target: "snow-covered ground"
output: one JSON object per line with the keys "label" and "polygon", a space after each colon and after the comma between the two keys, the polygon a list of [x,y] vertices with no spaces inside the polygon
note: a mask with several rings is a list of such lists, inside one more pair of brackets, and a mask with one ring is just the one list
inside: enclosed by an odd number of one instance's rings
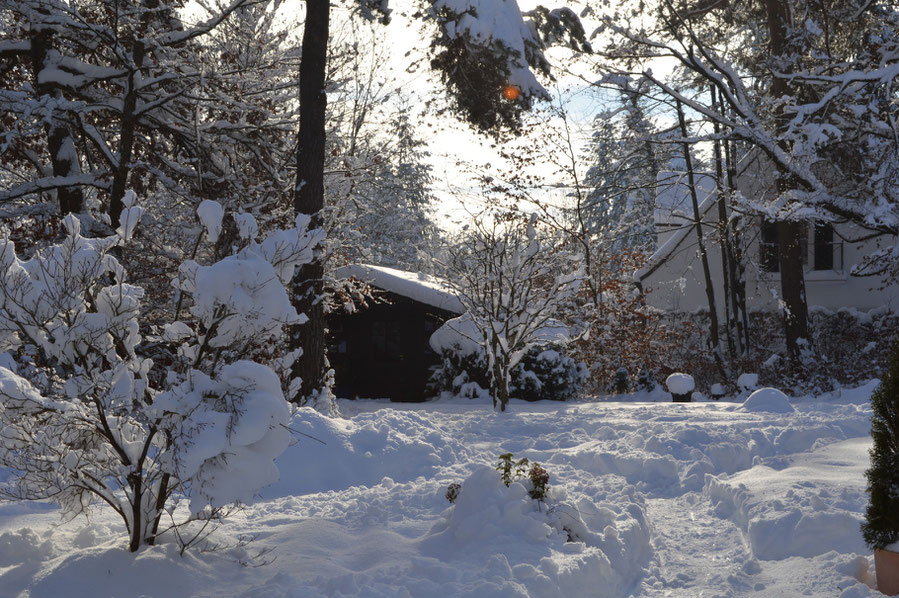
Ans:
{"label": "snow-covered ground", "polygon": [[[0,598],[344,597],[708,597],[743,596],[857,598],[875,596],[872,560],[858,530],[866,501],[864,473],[868,460],[871,383],[856,390],[793,401],[795,412],[776,412],[776,401],[671,404],[635,402],[511,403],[509,412],[497,413],[487,404],[442,402],[403,406],[382,401],[340,401],[344,419],[330,420],[308,409],[298,413],[291,424],[300,440],[278,460],[282,481],[264,491],[263,498],[231,519],[216,535],[218,550],[187,552],[182,558],[173,542],[128,554],[120,522],[100,507],[89,521],[60,522],[57,510],[45,504],[3,504],[0,508]],[[544,503],[532,500],[521,483],[504,486],[494,468],[500,453],[541,463],[550,473],[550,494]],[[444,494],[452,481],[463,485],[453,507]],[[234,547],[239,538],[255,537],[247,546]]]}

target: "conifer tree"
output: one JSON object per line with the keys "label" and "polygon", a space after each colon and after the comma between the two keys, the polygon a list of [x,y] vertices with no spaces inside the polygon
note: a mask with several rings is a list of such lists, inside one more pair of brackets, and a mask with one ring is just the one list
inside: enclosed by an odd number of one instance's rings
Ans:
{"label": "conifer tree", "polygon": [[899,540],[899,341],[894,346],[887,371],[881,383],[872,395],[871,400],[873,409],[872,426],[873,447],[870,452],[871,458],[871,467],[866,472],[870,500],[866,513],[866,521],[862,525],[863,537],[870,548],[883,548]]}

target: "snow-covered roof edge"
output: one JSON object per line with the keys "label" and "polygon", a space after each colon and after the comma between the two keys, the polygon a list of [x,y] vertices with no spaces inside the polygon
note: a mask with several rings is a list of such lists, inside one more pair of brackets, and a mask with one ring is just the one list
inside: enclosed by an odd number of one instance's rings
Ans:
{"label": "snow-covered roof edge", "polygon": [[[694,223],[690,222],[685,222],[683,226],[675,231],[670,238],[665,241],[648,259],[645,265],[640,269],[635,271],[633,277],[634,282],[639,284],[658,269],[661,265],[665,263],[668,257],[677,250],[687,237],[694,229]],[[706,196],[699,206],[699,213],[702,218],[715,205],[717,198],[717,193],[711,193]]]}
{"label": "snow-covered roof edge", "polygon": [[364,281],[378,288],[436,308],[458,314],[465,312],[461,302],[448,284],[439,278],[421,273],[408,272],[387,267],[364,264],[351,264],[337,269],[336,273],[337,277],[342,278],[354,277],[359,280]]}
{"label": "snow-covered roof edge", "polygon": [[[662,171],[657,174],[656,187],[657,191],[654,200],[654,225],[659,226],[677,226],[686,221],[692,220],[692,194],[689,182],[689,173],[681,171]],[[694,174],[693,181],[700,205],[703,205],[708,197],[717,195],[717,180],[710,174],[698,172]]]}

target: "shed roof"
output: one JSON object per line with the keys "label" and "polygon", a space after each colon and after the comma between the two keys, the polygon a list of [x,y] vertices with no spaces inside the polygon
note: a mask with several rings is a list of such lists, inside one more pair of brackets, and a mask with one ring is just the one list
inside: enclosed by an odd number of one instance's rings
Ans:
{"label": "shed roof", "polygon": [[425,274],[404,271],[382,266],[363,264],[351,264],[340,268],[336,272],[338,277],[344,278],[352,276],[382,290],[390,292],[436,308],[459,314],[465,311],[460,301],[447,282],[442,279]]}

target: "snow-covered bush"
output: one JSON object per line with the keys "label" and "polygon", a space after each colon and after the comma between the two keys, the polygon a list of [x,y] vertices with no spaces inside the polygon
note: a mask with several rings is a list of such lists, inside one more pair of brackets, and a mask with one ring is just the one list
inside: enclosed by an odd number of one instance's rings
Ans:
{"label": "snow-covered bush", "polygon": [[467,324],[458,331],[466,343],[481,346],[486,358],[490,390],[495,405],[504,411],[510,397],[512,371],[529,351],[535,347],[553,344],[546,333],[554,334],[559,343],[568,343],[567,328],[562,336],[556,333],[563,328],[558,321],[562,306],[573,298],[581,282],[582,270],[579,259],[561,249],[542,244],[537,232],[537,220],[534,214],[525,221],[507,214],[493,213],[474,220],[476,228],[465,243],[454,251],[450,282],[466,311]]}
{"label": "snow-covered bush", "polygon": [[[512,368],[509,386],[510,397],[528,401],[547,400],[570,400],[579,396],[587,376],[586,367],[565,354],[562,346],[567,329],[558,323],[545,328],[542,335],[547,344],[533,346],[525,354],[519,363]],[[440,365],[433,371],[429,383],[429,391],[436,395],[444,393],[461,398],[477,398],[489,395],[490,375],[486,353],[480,345],[470,340],[470,336],[476,334],[470,321],[463,316],[449,321],[434,333],[431,339],[431,346],[441,357]]]}
{"label": "snow-covered bush", "polygon": [[0,350],[9,352],[0,373],[0,464],[11,472],[0,493],[11,499],[49,499],[59,504],[68,518],[87,512],[92,503],[103,502],[121,515],[130,536],[129,550],[154,543],[166,514],[175,526],[174,504],[181,499],[189,500],[188,521],[217,519],[223,508],[249,499],[263,486],[278,479],[274,460],[289,444],[289,407],[277,372],[290,366],[290,354],[267,365],[251,360],[257,347],[280,338],[284,326],[302,323],[303,317],[292,308],[285,287],[299,265],[308,262],[323,233],[306,230],[309,219],[297,218],[293,229],[272,231],[260,244],[250,237],[241,251],[207,267],[188,260],[181,266],[175,285],[190,301],[190,318],[170,320],[156,336],[141,320],[142,287],[127,283],[127,274],[112,251],[129,240],[143,212],[129,192],[116,234],[101,238],[84,238],[76,216],[65,217],[66,238],[22,261],[5,231],[0,236]]}

